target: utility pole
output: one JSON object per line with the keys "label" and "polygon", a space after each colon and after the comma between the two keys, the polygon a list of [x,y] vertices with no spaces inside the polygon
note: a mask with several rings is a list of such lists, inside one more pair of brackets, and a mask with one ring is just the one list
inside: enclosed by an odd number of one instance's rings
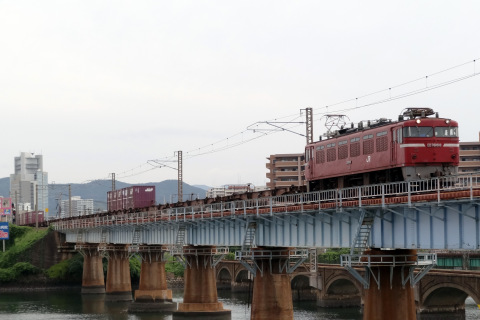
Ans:
{"label": "utility pole", "polygon": [[38,183],[34,186],[36,187],[35,190],[35,207],[36,223],[36,229],[38,229]]}
{"label": "utility pole", "polygon": [[306,140],[307,144],[309,144],[313,143],[313,117],[312,108],[306,108]]}
{"label": "utility pole", "polygon": [[183,162],[182,151],[177,151],[178,159],[178,202],[184,201],[183,200]]}
{"label": "utility pole", "polygon": [[112,191],[115,191],[116,190],[115,181],[115,173],[111,173],[112,185]]}
{"label": "utility pole", "polygon": [[72,217],[72,206],[71,191],[71,186],[69,183],[69,217]]}
{"label": "utility pole", "polygon": [[18,192],[19,191],[15,190],[15,222],[18,226],[19,222],[19,216],[20,212],[19,214],[18,201]]}

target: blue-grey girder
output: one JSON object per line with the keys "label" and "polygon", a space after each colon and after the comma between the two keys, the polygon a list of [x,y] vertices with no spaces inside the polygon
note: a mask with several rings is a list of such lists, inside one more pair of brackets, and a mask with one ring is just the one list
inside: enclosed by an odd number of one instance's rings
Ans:
{"label": "blue-grey girder", "polygon": [[480,177],[470,174],[346,188],[231,201],[206,204],[198,204],[187,207],[150,208],[150,211],[109,215],[77,217],[53,222],[54,229],[66,234],[66,241],[72,243],[95,243],[165,245],[243,246],[246,250],[252,246],[277,247],[301,247],[305,248],[324,247],[351,247],[356,244],[358,249],[370,247],[400,249],[480,249],[479,207],[480,203]]}
{"label": "blue-grey girder", "polygon": [[[368,246],[380,248],[439,249],[480,249],[479,198],[424,202],[408,204],[373,205],[369,206],[297,211],[266,214],[237,215],[182,221],[185,226],[185,245],[242,246],[248,221],[256,221],[255,245],[259,246],[276,247],[350,247],[359,224],[359,219],[363,209],[373,215],[374,219],[369,240]],[[72,243],[82,242],[89,243],[99,243],[103,242],[123,244],[133,244],[136,229],[138,233],[138,244],[165,245],[175,245],[178,229],[177,222],[167,221],[142,224],[129,224],[75,228],[67,228],[55,227],[58,231],[66,234],[66,241]]]}

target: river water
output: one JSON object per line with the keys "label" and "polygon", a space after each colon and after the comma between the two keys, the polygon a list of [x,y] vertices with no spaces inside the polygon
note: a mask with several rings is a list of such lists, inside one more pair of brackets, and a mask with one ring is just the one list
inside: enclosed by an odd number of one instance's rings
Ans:
{"label": "river water", "polygon": [[[0,292],[0,320],[101,320],[105,319],[114,320],[172,320],[171,314],[131,314],[127,313],[128,303],[122,302],[106,302],[103,296],[87,295],[82,296],[79,290],[64,291],[25,292],[19,293]],[[362,316],[359,308],[347,308],[335,309],[317,308],[313,302],[294,302],[294,318],[303,320],[322,319],[361,320]],[[232,310],[232,320],[250,320],[250,306],[247,302],[249,295],[242,293],[232,293],[228,291],[219,291],[219,300],[224,303],[224,308]],[[466,320],[480,319],[480,311],[472,299],[468,298],[466,302]],[[173,290],[174,301],[181,302],[183,291],[179,290]]]}

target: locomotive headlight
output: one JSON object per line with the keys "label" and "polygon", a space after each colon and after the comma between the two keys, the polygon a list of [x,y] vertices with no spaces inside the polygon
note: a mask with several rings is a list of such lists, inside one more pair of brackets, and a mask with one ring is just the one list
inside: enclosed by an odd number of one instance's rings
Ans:
{"label": "locomotive headlight", "polygon": [[448,120],[447,118],[445,121],[446,124],[449,124],[450,122],[449,118]]}
{"label": "locomotive headlight", "polygon": [[421,120],[420,119],[416,119],[416,123],[419,124],[421,123]]}

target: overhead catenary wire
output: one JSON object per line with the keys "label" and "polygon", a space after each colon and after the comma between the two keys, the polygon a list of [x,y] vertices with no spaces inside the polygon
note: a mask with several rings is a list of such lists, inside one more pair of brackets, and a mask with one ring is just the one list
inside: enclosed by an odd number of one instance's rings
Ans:
{"label": "overhead catenary wire", "polygon": [[[453,84],[476,76],[480,74],[476,70],[477,58],[472,60],[420,77],[384,89],[378,90],[352,98],[346,99],[321,107],[313,108],[313,115],[316,121],[329,113],[337,113],[350,111],[369,107],[419,94]],[[247,129],[231,135],[226,138],[194,148],[192,148],[185,152],[184,160],[186,160],[231,149],[278,132],[287,132],[305,125],[301,122],[293,123],[301,117],[296,113],[261,122],[256,122],[246,128]],[[136,176],[165,166],[154,166],[148,161],[134,168],[118,173],[118,178],[126,178]],[[450,71],[455,70],[473,63],[473,73],[469,73],[434,84],[432,78]],[[393,96],[392,92],[408,85],[425,81],[425,85]],[[250,129],[254,125],[258,125],[269,122],[284,122],[270,130],[257,129],[259,130]],[[156,159],[159,163],[176,162],[175,156],[167,156],[165,157]],[[361,104],[361,100],[381,94],[389,95],[379,99]],[[355,101],[355,106],[339,108],[335,108]],[[151,166],[147,169],[137,170],[145,166]],[[281,121],[281,120],[290,119],[287,121]]]}

